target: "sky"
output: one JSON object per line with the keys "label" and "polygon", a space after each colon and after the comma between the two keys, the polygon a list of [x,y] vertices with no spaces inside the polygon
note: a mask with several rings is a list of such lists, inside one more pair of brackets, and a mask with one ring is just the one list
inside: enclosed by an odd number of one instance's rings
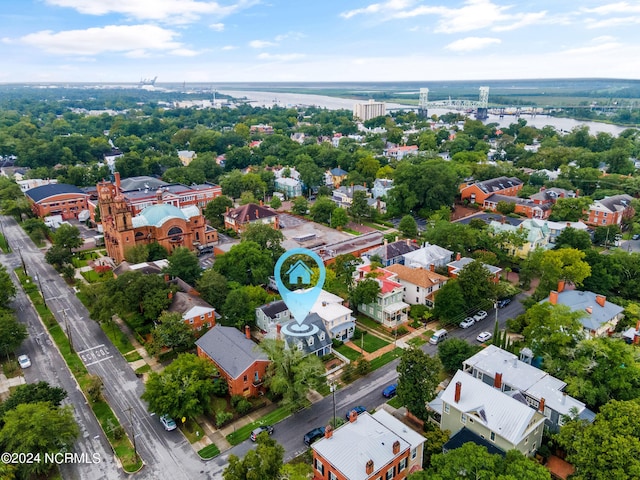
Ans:
{"label": "sky", "polygon": [[0,83],[25,82],[137,82],[142,78],[158,77],[158,84],[169,82],[324,82],[479,80],[550,78],[609,78],[640,79],[640,0],[613,1],[587,0],[227,0],[2,0],[0,12],[0,59]]}

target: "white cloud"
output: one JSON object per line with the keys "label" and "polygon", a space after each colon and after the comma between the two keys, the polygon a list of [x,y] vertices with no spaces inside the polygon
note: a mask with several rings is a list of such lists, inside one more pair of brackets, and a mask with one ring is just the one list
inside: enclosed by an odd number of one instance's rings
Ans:
{"label": "white cloud", "polygon": [[227,51],[234,50],[238,48],[237,46],[229,45],[225,45],[227,46],[223,46],[222,49],[223,51]]}
{"label": "white cloud", "polygon": [[348,19],[358,15],[367,14],[377,14],[383,12],[396,11],[404,9],[413,5],[416,1],[408,0],[390,0],[384,3],[375,3],[363,8],[356,9],[340,13],[341,17]]}
{"label": "white cloud", "polygon": [[601,36],[591,40],[588,45],[564,50],[562,53],[569,55],[591,55],[619,49],[624,46],[613,37],[609,36]]}
{"label": "white cloud", "polygon": [[219,31],[219,32],[223,31],[225,27],[224,23],[216,23],[209,25],[209,29],[210,28],[215,31]]}
{"label": "white cloud", "polygon": [[254,40],[249,42],[249,46],[253,48],[260,49],[270,47],[277,46],[277,43],[269,41],[259,40]]}
{"label": "white cloud", "polygon": [[628,16],[626,17],[616,17],[605,19],[600,20],[588,19],[586,22],[586,27],[590,29],[601,28],[608,28],[629,25],[640,24],[640,16]]}
{"label": "white cloud", "polygon": [[288,61],[300,59],[305,57],[305,55],[296,53],[286,54],[272,54],[264,52],[258,55],[258,58],[264,60]]}
{"label": "white cloud", "polygon": [[54,6],[70,8],[75,10],[82,14],[93,15],[119,14],[140,20],[153,20],[171,23],[189,23],[197,20],[204,15],[223,17],[230,15],[259,3],[259,0],[241,0],[225,5],[215,1],[187,0],[44,0],[49,4]]}
{"label": "white cloud", "polygon": [[612,3],[593,8],[582,8],[581,11],[588,13],[593,13],[603,15],[625,13],[640,13],[640,4],[636,3],[634,4],[630,4],[627,2],[618,2],[616,3]]}
{"label": "white cloud", "polygon": [[375,3],[366,7],[341,13],[342,18],[351,18],[357,15],[369,15],[374,14],[383,21],[395,19],[409,19],[419,17],[431,16],[438,17],[434,33],[454,33],[485,29],[500,31],[513,30],[541,22],[547,17],[547,11],[533,12],[510,13],[514,6],[501,6],[492,2],[492,0],[466,0],[460,8],[453,8],[443,5],[416,5],[415,1],[401,0],[392,1],[385,3]]}
{"label": "white cloud", "polygon": [[201,53],[194,50],[185,48],[179,48],[172,50],[168,53],[171,55],[183,57],[193,57],[198,55]]}
{"label": "white cloud", "polygon": [[134,25],[128,26],[112,25],[99,28],[91,28],[84,30],[72,30],[59,32],[41,31],[21,37],[18,42],[41,49],[49,53],[64,55],[95,55],[110,52],[129,52],[129,56],[145,56],[147,51],[162,52],[183,48],[182,44],[173,39],[179,35],[175,32],[152,25]]}
{"label": "white cloud", "polygon": [[497,38],[481,37],[469,37],[452,42],[445,47],[446,49],[457,52],[462,52],[480,50],[485,48],[491,45],[500,44],[501,40]]}

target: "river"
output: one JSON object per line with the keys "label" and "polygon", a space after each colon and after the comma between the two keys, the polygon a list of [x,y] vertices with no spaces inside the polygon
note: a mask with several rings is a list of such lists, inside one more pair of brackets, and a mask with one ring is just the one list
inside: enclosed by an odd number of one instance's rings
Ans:
{"label": "river", "polygon": [[[276,105],[286,107],[301,105],[316,106],[333,110],[342,109],[353,110],[355,100],[329,96],[299,93],[266,92],[237,90],[219,90],[220,93],[237,98],[245,98],[253,104],[257,106],[271,107]],[[544,115],[524,115],[520,118],[527,120],[527,125],[539,128],[549,125],[562,132],[570,132],[574,127],[588,125],[591,135],[604,132],[617,136],[623,131],[631,127],[625,127],[604,123],[588,121],[581,121],[568,118],[561,118]],[[502,127],[507,127],[511,124],[517,122],[517,118],[511,114],[501,117],[494,115],[490,115],[483,123],[495,123]],[[452,111],[445,109],[429,109],[429,115],[434,114],[439,116]],[[405,108],[410,106],[394,103],[386,103],[388,109]]]}

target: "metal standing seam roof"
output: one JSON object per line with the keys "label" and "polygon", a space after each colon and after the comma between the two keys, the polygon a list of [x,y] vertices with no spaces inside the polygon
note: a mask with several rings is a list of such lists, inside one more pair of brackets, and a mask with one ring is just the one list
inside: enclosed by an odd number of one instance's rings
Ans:
{"label": "metal standing seam roof", "polygon": [[[443,394],[442,398],[443,402],[464,413],[473,414],[475,422],[479,422],[498,435],[515,445],[523,439],[531,421],[537,412],[526,404],[519,401],[488,385],[459,369]],[[457,382],[461,382],[461,392],[459,401],[455,402],[455,391]]]}
{"label": "metal standing seam roof", "polygon": [[53,196],[65,194],[75,194],[85,196],[89,195],[76,186],[68,184],[57,184],[50,184],[44,185],[30,189],[25,192],[25,195],[30,198],[35,202],[40,202],[45,199]]}
{"label": "metal standing seam roof", "polygon": [[[456,273],[461,270],[467,265],[473,262],[475,260],[468,257],[464,257],[459,260],[454,261],[447,264],[448,267],[452,267],[455,274]],[[499,267],[498,267],[484,263],[483,262],[483,266],[493,275],[503,270]]]}
{"label": "metal standing seam roof", "polygon": [[233,378],[237,378],[251,366],[256,361],[268,361],[268,357],[259,347],[256,343],[249,339],[241,332],[235,328],[220,325],[216,325],[196,341],[196,345],[200,347],[216,364],[220,368]]}
{"label": "metal standing seam roof", "polygon": [[[412,447],[411,443],[393,431],[398,430],[402,432],[401,428],[391,430],[387,425],[391,423],[389,419],[385,417],[380,421],[377,417],[378,411],[375,416],[363,411],[356,420],[345,424],[335,430],[331,438],[323,438],[313,444],[312,448],[349,480],[365,480],[369,478],[376,478],[384,473],[380,469],[388,464],[397,456],[393,454],[393,445],[397,440],[400,444],[400,453]],[[366,474],[366,465],[369,460],[373,461],[374,465],[373,469],[374,473],[370,476]]]}
{"label": "metal standing seam roof", "polygon": [[424,245],[422,248],[403,254],[405,265],[409,265],[412,263],[418,263],[426,267],[427,266],[433,264],[439,265],[448,263],[451,259],[453,252],[437,245]]}

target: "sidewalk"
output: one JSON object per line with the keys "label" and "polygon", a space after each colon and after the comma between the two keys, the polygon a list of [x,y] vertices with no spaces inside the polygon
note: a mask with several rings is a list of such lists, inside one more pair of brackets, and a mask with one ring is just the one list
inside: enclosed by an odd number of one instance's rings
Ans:
{"label": "sidewalk", "polygon": [[136,370],[145,364],[149,365],[152,371],[162,371],[163,367],[155,357],[149,356],[146,350],[138,341],[128,325],[118,316],[114,314],[113,319],[114,323],[117,325],[119,330],[126,335],[130,342],[133,346],[135,351],[139,353],[142,359],[134,362],[129,363],[130,367],[135,371]]}
{"label": "sidewalk", "polygon": [[352,341],[346,342],[346,345],[358,352],[362,352],[365,359],[369,361],[397,348],[407,349],[411,346],[407,342],[412,339],[420,336],[430,329],[427,327],[421,327],[387,345],[386,346],[371,353],[361,350],[360,346],[353,342]]}

